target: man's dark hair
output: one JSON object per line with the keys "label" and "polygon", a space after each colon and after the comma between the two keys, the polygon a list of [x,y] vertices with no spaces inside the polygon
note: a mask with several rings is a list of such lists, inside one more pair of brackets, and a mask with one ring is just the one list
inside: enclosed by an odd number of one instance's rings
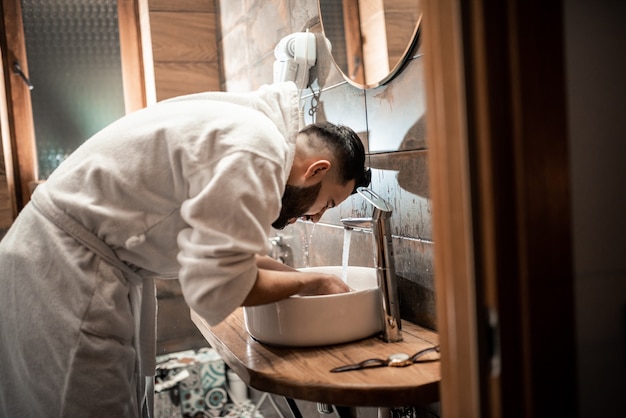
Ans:
{"label": "man's dark hair", "polygon": [[338,165],[338,172],[339,180],[344,184],[351,180],[355,180],[355,188],[353,194],[358,187],[366,187],[370,184],[371,178],[371,170],[365,167],[365,152],[363,144],[357,134],[350,128],[346,126],[338,125],[328,122],[318,122],[305,127],[300,132],[308,135],[309,137],[313,135],[320,139],[325,146],[328,147],[334,156]]}

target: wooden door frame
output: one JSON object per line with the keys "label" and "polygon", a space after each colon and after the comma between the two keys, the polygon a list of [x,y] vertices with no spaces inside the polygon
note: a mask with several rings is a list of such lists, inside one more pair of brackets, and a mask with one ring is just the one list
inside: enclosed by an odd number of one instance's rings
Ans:
{"label": "wooden door frame", "polygon": [[[12,69],[13,63],[17,61],[26,75],[28,75],[28,65],[20,0],[2,0],[0,4],[1,9],[0,30],[0,46],[2,61],[2,80],[0,87],[2,139],[6,172],[14,219],[28,201],[34,183],[39,180],[38,176],[34,126],[30,90],[21,78]],[[122,71],[126,114],[139,109],[154,101],[155,96],[148,14],[148,0],[118,0],[118,14]]]}
{"label": "wooden door frame", "polygon": [[28,86],[13,70],[14,63],[18,62],[25,74],[29,75],[26,54],[20,0],[1,0],[2,12],[0,42],[0,46],[2,57],[3,81],[2,110],[2,139],[9,190],[12,200],[13,216],[16,217],[18,212],[28,201],[31,184],[38,179],[34,126],[30,93]]}
{"label": "wooden door frame", "polygon": [[135,111],[156,102],[156,95],[152,49],[149,19],[149,9],[148,0],[118,0],[118,15],[122,72],[124,89],[125,109],[127,114]]}
{"label": "wooden door frame", "polygon": [[465,0],[427,0],[424,9],[424,42],[435,253],[438,324],[442,346],[442,410],[445,417],[527,417],[576,416],[575,323],[569,188],[569,172],[562,12],[561,2]]}
{"label": "wooden door frame", "polygon": [[480,407],[477,316],[476,291],[470,187],[470,174],[464,72],[462,32],[460,22],[460,4],[456,1],[440,1],[434,0],[423,3],[422,38],[424,53],[430,178],[433,220],[435,282],[438,331],[440,336],[442,363],[441,401],[443,416],[477,418],[481,416]]}

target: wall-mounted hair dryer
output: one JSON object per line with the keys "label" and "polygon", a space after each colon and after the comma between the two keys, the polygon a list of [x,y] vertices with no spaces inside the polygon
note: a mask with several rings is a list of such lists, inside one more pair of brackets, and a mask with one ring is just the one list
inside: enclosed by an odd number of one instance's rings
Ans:
{"label": "wall-mounted hair dryer", "polygon": [[275,48],[274,52],[276,60],[273,69],[274,82],[294,81],[300,91],[309,86],[309,69],[315,64],[316,58],[316,45],[315,34],[308,32],[297,32],[289,35],[281,39]]}

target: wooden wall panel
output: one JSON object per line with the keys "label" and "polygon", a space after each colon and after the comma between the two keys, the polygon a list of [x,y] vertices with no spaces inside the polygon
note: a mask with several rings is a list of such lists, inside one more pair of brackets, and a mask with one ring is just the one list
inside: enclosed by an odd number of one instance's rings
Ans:
{"label": "wooden wall panel", "polygon": [[[153,76],[151,72],[152,55],[145,49],[146,45],[150,46],[148,29],[142,23],[142,15],[147,13],[146,0],[137,0],[135,1],[118,1],[118,13],[120,44],[120,55],[122,66],[123,85],[125,109],[127,114],[133,112],[146,106],[154,97]],[[148,40],[143,38],[148,35]]]}
{"label": "wooden wall panel", "polygon": [[10,137],[11,133],[9,127],[8,107],[4,79],[3,75],[0,79],[0,131],[1,135],[0,142],[0,240],[4,235],[4,229],[10,227],[17,214],[14,189],[12,153]]}
{"label": "wooden wall panel", "polygon": [[218,18],[215,0],[184,0],[173,2],[169,0],[149,0],[149,9],[156,92],[157,101],[186,94],[220,89],[221,63],[218,47]]}
{"label": "wooden wall panel", "polygon": [[150,18],[152,30],[153,58],[155,62],[200,61],[216,61],[217,57],[216,27],[215,15],[210,13],[150,12]]}
{"label": "wooden wall panel", "polygon": [[[0,229],[4,228],[8,228],[11,224],[13,219],[13,212],[11,200],[11,196],[9,190],[7,177],[4,168],[3,160],[0,160],[0,164],[3,166],[0,169]],[[0,151],[0,158],[4,158],[1,149]],[[2,235],[0,232],[0,238]]]}
{"label": "wooden wall panel", "polygon": [[154,67],[155,71],[155,79],[157,87],[157,100],[162,100],[176,96],[204,91],[215,90],[219,90],[220,85],[219,72],[215,65],[210,63],[155,63]]}
{"label": "wooden wall panel", "polygon": [[2,113],[2,131],[4,152],[6,153],[5,161],[11,160],[6,167],[9,184],[9,189],[14,195],[15,215],[30,200],[31,184],[38,180],[37,157],[35,145],[35,135],[30,92],[28,86],[10,69],[15,61],[19,62],[24,72],[28,75],[28,64],[25,46],[23,24],[20,0],[2,0],[2,26],[3,33],[0,38],[3,66],[2,98],[5,102],[3,108],[7,110]]}
{"label": "wooden wall panel", "polygon": [[151,11],[175,11],[198,12],[207,12],[216,13],[215,0],[178,0],[174,1],[170,0],[150,0],[149,7]]}

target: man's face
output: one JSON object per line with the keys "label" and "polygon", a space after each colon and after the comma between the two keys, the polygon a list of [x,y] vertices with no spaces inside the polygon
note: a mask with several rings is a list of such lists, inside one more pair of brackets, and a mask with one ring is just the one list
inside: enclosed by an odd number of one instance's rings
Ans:
{"label": "man's face", "polygon": [[271,225],[277,229],[282,229],[289,224],[294,223],[297,219],[302,217],[313,222],[318,222],[327,209],[335,207],[350,196],[354,187],[355,181],[352,180],[343,185],[334,182],[326,178],[315,185],[308,187],[299,187],[287,185],[282,198],[282,206],[279,218]]}
{"label": "man's face", "polygon": [[322,183],[320,181],[318,184],[308,187],[301,187],[286,185],[285,191],[282,197],[282,208],[279,216],[272,225],[276,229],[284,229],[288,224],[292,223],[298,218],[304,215],[316,201],[320,191]]}

